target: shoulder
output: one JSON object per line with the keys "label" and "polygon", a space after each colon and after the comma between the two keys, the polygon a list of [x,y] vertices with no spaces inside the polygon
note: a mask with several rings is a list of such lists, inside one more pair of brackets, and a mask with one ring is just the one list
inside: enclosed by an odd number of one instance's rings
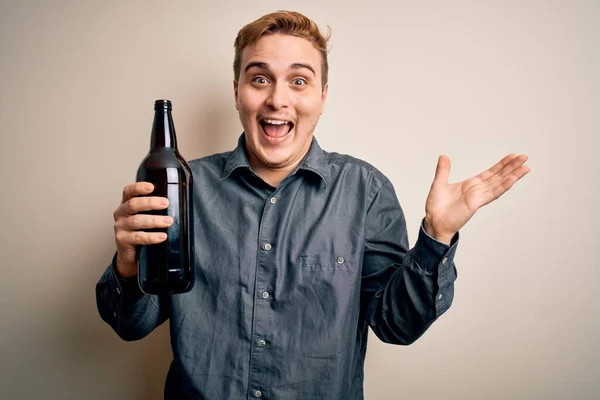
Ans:
{"label": "shoulder", "polygon": [[361,181],[366,180],[371,181],[376,186],[380,186],[387,182],[388,178],[379,169],[369,162],[351,155],[335,152],[330,152],[324,151],[325,156],[330,169],[332,178],[339,175],[350,175],[357,178]]}
{"label": "shoulder", "polygon": [[205,173],[211,171],[215,173],[222,173],[223,170],[227,162],[233,154],[233,151],[226,151],[228,152],[217,153],[193,159],[188,161],[188,165],[189,165],[193,172],[198,173],[202,172]]}

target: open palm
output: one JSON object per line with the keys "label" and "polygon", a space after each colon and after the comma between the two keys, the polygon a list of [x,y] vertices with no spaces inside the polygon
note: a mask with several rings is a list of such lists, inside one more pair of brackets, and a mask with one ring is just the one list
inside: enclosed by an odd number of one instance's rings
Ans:
{"label": "open palm", "polygon": [[511,188],[513,184],[529,172],[529,167],[523,165],[529,157],[522,155],[509,154],[489,169],[484,171],[477,175],[461,182],[450,184],[448,180],[451,165],[449,158],[443,155],[439,157],[435,177],[426,201],[426,207],[425,227],[432,236],[446,240],[450,238],[466,224],[480,207],[488,204],[498,198]]}

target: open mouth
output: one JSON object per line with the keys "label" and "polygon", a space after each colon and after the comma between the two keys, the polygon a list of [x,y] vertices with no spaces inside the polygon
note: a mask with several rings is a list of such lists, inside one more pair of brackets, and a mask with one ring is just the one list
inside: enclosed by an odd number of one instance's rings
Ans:
{"label": "open mouth", "polygon": [[265,135],[271,138],[276,139],[280,139],[286,137],[292,129],[294,125],[291,121],[284,120],[270,119],[265,118],[260,120],[260,124]]}

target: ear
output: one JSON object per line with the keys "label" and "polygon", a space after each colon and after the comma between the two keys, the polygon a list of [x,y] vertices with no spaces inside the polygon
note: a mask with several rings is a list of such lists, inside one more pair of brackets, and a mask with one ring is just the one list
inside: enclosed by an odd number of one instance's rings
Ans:
{"label": "ear", "polygon": [[328,88],[328,83],[326,83],[323,89],[322,94],[322,99],[321,114],[323,113],[325,109],[325,105],[327,100]]}
{"label": "ear", "polygon": [[238,83],[235,79],[233,82],[234,93],[235,103],[235,107],[239,112],[239,108],[238,91]]}

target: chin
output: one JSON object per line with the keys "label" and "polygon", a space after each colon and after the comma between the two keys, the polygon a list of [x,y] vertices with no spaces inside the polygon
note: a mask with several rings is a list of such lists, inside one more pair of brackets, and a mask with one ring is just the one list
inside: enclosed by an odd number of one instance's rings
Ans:
{"label": "chin", "polygon": [[265,166],[274,168],[278,167],[282,167],[289,163],[289,160],[292,158],[290,154],[283,154],[280,152],[275,151],[269,152],[261,151],[261,161]]}

